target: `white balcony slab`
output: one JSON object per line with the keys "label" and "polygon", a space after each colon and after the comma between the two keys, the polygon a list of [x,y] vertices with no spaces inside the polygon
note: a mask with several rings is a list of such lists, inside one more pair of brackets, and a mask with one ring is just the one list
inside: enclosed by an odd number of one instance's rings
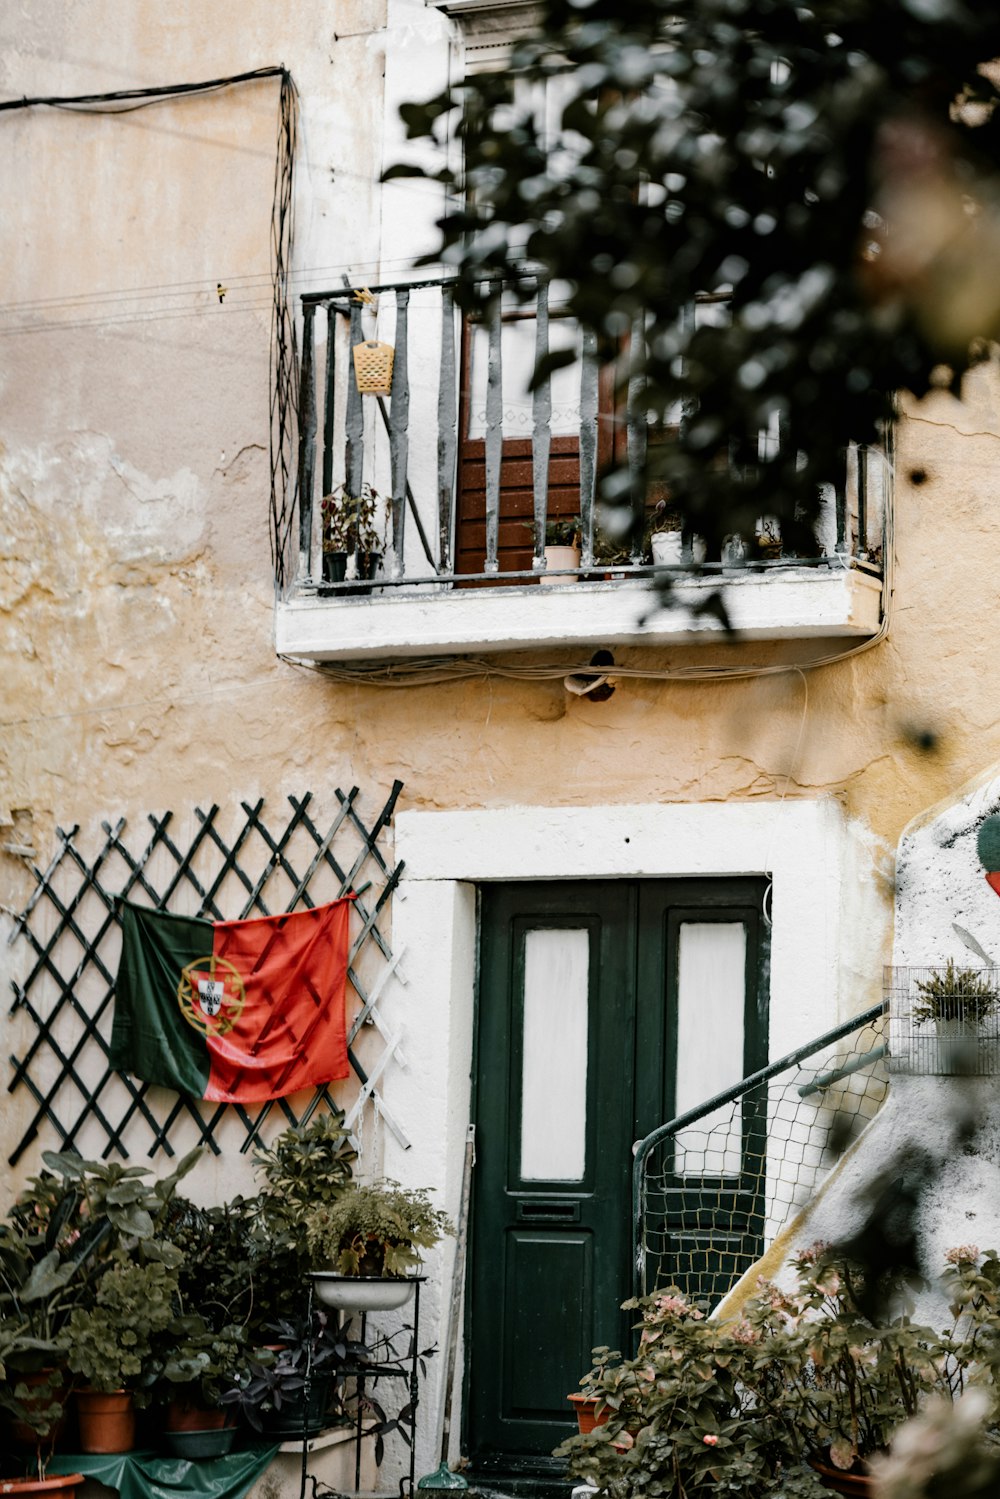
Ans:
{"label": "white balcony slab", "polygon": [[322,597],[305,588],[276,606],[275,637],[278,654],[310,661],[384,661],[413,656],[482,653],[562,647],[664,646],[722,638],[724,629],[716,617],[694,611],[721,583],[731,624],[743,639],[752,641],[833,637],[864,639],[878,631],[882,606],[882,581],[857,567],[809,567],[678,579],[671,608],[658,607],[648,581],[579,582],[565,586],[524,586],[453,589],[431,585],[377,589],[365,597]]}

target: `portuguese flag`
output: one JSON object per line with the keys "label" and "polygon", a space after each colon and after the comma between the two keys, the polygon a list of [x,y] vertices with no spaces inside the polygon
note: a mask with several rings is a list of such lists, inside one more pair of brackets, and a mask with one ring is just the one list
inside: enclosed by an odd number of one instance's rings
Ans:
{"label": "portuguese flag", "polygon": [[263,1101],[346,1077],[349,1071],[345,1017],[350,896],[326,905],[279,916],[217,922],[173,914],[119,901],[124,943],[115,988],[115,1009],[110,1058],[113,1068],[186,1094],[218,1102],[251,1103]]}

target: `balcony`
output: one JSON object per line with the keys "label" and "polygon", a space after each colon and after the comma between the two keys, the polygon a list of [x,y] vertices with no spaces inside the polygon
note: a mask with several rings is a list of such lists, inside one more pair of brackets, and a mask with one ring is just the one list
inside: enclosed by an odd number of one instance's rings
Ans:
{"label": "balcony", "polygon": [[[483,319],[462,318],[455,306],[452,282],[434,279],[304,296],[299,431],[297,556],[284,558],[290,583],[275,606],[278,653],[314,661],[382,662],[407,657],[564,647],[661,646],[705,641],[724,629],[715,615],[697,610],[724,580],[729,621],[744,639],[836,638],[859,641],[877,632],[882,615],[882,566],[889,501],[887,470],[882,454],[855,448],[845,455],[844,484],[824,497],[816,557],[784,557],[778,538],[749,557],[726,554],[689,572],[677,559],[655,563],[640,542],[626,554],[602,532],[595,498],[598,472],[615,460],[641,471],[649,443],[670,439],[670,429],[648,427],[635,391],[626,414],[614,411],[611,375],[599,365],[593,340],[579,329],[543,281],[511,286]],[[368,484],[377,494],[375,520],[385,539],[373,576],[361,576],[356,552],[336,565],[325,550],[322,497],[338,491],[357,497]],[[366,342],[392,346],[391,396],[360,390],[352,351]],[[555,565],[545,557],[546,522],[579,517],[580,557]],[[573,359],[534,392],[527,388],[536,358],[550,349],[567,350]],[[673,608],[655,608],[649,583],[665,571],[674,575]],[[681,561],[689,559],[698,539],[685,536]],[[718,299],[706,298],[702,315],[716,316]]]}

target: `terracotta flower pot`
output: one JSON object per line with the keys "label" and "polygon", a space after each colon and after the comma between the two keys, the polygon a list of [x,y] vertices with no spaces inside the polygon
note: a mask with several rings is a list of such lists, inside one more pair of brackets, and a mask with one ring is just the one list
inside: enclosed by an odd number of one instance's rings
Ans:
{"label": "terracotta flower pot", "polygon": [[123,1453],[133,1449],[135,1441],[135,1417],[131,1391],[121,1390],[107,1394],[93,1390],[78,1390],[76,1396],[81,1452],[91,1454]]}
{"label": "terracotta flower pot", "polygon": [[222,1429],[225,1425],[227,1420],[227,1412],[217,1407],[213,1408],[204,1407],[196,1403],[182,1400],[173,1400],[168,1404],[165,1414],[165,1431],[170,1432],[205,1431]]}
{"label": "terracotta flower pot", "polygon": [[873,1499],[874,1493],[873,1479],[866,1473],[845,1471],[832,1466],[818,1457],[813,1456],[808,1459],[809,1465],[817,1474],[823,1487],[852,1499]]}
{"label": "terracotta flower pot", "polygon": [[13,1495],[20,1499],[31,1499],[31,1496],[45,1496],[45,1499],[74,1499],[76,1486],[85,1483],[84,1475],[77,1473],[65,1475],[57,1475],[41,1479],[35,1478],[0,1479],[0,1495]]}
{"label": "terracotta flower pot", "polygon": [[596,1426],[606,1424],[610,1414],[610,1410],[606,1407],[598,1413],[599,1398],[582,1392],[573,1392],[566,1397],[573,1406],[576,1414],[579,1434],[584,1434],[593,1430]]}

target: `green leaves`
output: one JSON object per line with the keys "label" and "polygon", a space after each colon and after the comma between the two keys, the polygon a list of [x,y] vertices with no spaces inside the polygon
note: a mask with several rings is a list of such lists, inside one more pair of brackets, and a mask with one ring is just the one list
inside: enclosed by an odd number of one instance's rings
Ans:
{"label": "green leaves", "polygon": [[[880,443],[897,390],[928,393],[946,362],[954,390],[1000,328],[990,235],[967,234],[970,210],[981,224],[1000,225],[1000,133],[995,82],[978,65],[1000,54],[1000,18],[989,8],[889,0],[765,6],[746,0],[589,0],[546,0],[536,33],[517,44],[509,71],[469,76],[449,91],[400,110],[409,136],[439,147],[449,135],[460,137],[462,162],[436,250],[459,268],[463,306],[477,305],[482,280],[511,271],[509,243],[524,245],[526,260],[568,285],[568,307],[612,355],[628,337],[633,372],[643,372],[649,409],[662,414],[683,399],[689,414],[675,441],[650,452],[647,480],[665,484],[692,530],[714,544],[729,533],[751,535],[754,518],[773,514],[786,540],[796,527],[802,548],[819,512],[821,485],[842,485],[848,443]],[[752,464],[733,465],[729,451],[780,422],[781,449]],[[696,298],[731,289],[730,317],[702,327],[689,315]],[[963,249],[934,257],[926,204],[935,204]],[[440,149],[426,176],[452,183]],[[932,158],[938,165],[922,178],[912,163]],[[413,176],[409,165],[390,168],[389,177]],[[959,97],[982,106],[978,111],[953,107]],[[543,114],[561,121],[561,129],[543,128]]]}
{"label": "green leaves", "polygon": [[21,1301],[28,1305],[43,1298],[49,1298],[68,1284],[76,1273],[77,1267],[74,1261],[63,1261],[57,1251],[53,1250],[35,1264],[20,1294]]}
{"label": "green leaves", "polygon": [[1000,1257],[963,1245],[950,1252],[942,1286],[953,1302],[954,1324],[942,1331],[912,1321],[908,1308],[910,1293],[901,1276],[885,1287],[887,1312],[876,1324],[858,1309],[866,1287],[861,1267],[818,1246],[793,1260],[800,1282],[793,1293],[765,1284],[733,1322],[708,1317],[671,1289],[630,1304],[642,1312],[638,1352],[634,1359],[600,1348],[581,1386],[605,1404],[610,1419],[591,1433],[571,1438],[558,1449],[575,1477],[585,1477],[610,1494],[655,1494],[667,1499],[705,1499],[736,1492],[744,1499],[793,1499],[816,1493],[816,1483],[800,1466],[810,1455],[823,1452],[832,1465],[846,1471],[889,1447],[902,1425],[936,1400],[956,1401],[972,1381],[992,1392],[987,1414],[992,1431],[1000,1416],[994,1391],[1000,1370]]}
{"label": "green leaves", "polygon": [[454,1231],[446,1215],[432,1206],[426,1190],[405,1191],[396,1182],[386,1181],[351,1186],[330,1206],[318,1206],[305,1222],[309,1246],[315,1265],[330,1264],[341,1273],[398,1276],[413,1272],[420,1264],[419,1249],[432,1247],[444,1233]]}

